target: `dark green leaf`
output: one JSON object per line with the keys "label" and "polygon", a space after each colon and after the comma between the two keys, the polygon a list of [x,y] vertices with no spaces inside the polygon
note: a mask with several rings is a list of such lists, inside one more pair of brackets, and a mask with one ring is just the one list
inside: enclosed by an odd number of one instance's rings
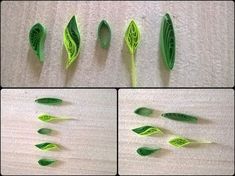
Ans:
{"label": "dark green leaf", "polygon": [[175,37],[173,25],[170,15],[167,12],[163,18],[161,23],[160,38],[160,46],[162,55],[165,63],[167,67],[171,70],[172,70],[174,65],[175,59]]}
{"label": "dark green leaf", "polygon": [[40,134],[47,135],[51,133],[53,131],[51,129],[47,128],[42,128],[38,130],[39,135]]}
{"label": "dark green leaf", "polygon": [[161,149],[159,148],[153,148],[145,147],[141,147],[137,149],[137,153],[142,156],[146,156],[151,154]]}
{"label": "dark green leaf", "polygon": [[99,25],[98,30],[98,39],[100,43],[100,46],[103,48],[108,48],[110,44],[111,38],[111,30],[107,21],[103,20],[102,20]]}
{"label": "dark green leaf", "polygon": [[148,108],[144,107],[139,107],[141,108],[136,109],[134,112],[139,115],[144,116],[149,116],[153,113],[153,109]]}
{"label": "dark green leaf", "polygon": [[61,99],[55,98],[51,98],[47,97],[49,98],[40,98],[35,100],[35,102],[42,104],[51,105],[57,105],[62,103],[63,101]]}
{"label": "dark green leaf", "polygon": [[36,144],[35,146],[42,150],[48,151],[46,150],[52,150],[59,149],[59,148],[57,144],[45,142],[46,143]]}
{"label": "dark green leaf", "polygon": [[160,115],[169,119],[179,121],[191,123],[197,123],[197,118],[194,116],[189,115],[180,113],[165,113]]}
{"label": "dark green leaf", "polygon": [[46,166],[51,164],[55,162],[56,162],[56,160],[48,159],[41,159],[37,162],[42,166]]}
{"label": "dark green leaf", "polygon": [[149,136],[153,134],[155,134],[159,133],[163,134],[163,133],[159,128],[151,126],[144,126],[137,128],[131,130],[140,135]]}

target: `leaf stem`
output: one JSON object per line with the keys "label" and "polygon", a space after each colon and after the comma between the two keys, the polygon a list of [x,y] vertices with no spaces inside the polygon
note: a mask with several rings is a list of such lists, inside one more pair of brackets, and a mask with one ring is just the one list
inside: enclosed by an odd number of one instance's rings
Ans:
{"label": "leaf stem", "polygon": [[136,87],[137,83],[136,72],[136,68],[134,54],[135,53],[131,54],[131,75],[132,83],[132,87]]}

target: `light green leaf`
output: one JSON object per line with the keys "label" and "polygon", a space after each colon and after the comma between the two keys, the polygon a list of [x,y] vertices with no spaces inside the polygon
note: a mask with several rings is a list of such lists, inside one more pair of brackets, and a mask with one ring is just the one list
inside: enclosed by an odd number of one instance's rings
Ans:
{"label": "light green leaf", "polygon": [[179,148],[187,145],[191,143],[192,142],[188,139],[183,137],[177,136],[179,137],[176,137],[172,139],[169,140],[168,143],[175,147]]}

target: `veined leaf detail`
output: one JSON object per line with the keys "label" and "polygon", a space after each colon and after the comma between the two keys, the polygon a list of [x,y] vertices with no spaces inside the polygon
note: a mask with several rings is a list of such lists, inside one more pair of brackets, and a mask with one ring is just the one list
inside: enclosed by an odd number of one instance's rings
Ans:
{"label": "veined leaf detail", "polygon": [[140,135],[149,136],[155,134],[163,134],[163,133],[160,128],[151,126],[144,126],[137,128],[131,130]]}

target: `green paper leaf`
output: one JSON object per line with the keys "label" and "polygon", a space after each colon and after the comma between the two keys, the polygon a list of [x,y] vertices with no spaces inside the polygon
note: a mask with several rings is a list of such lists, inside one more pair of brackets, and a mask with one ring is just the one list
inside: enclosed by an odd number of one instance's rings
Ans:
{"label": "green paper leaf", "polygon": [[142,156],[146,156],[151,154],[155,152],[160,150],[160,148],[155,148],[145,147],[141,147],[137,149],[137,153]]}
{"label": "green paper leaf", "polygon": [[66,27],[64,31],[64,43],[68,56],[66,63],[66,69],[76,60],[79,54],[80,50],[80,34],[77,25],[77,21],[75,16],[73,16]]}
{"label": "green paper leaf", "polygon": [[39,165],[44,166],[50,165],[55,162],[56,162],[56,160],[48,159],[41,159],[38,161]]}
{"label": "green paper leaf", "polygon": [[100,44],[101,47],[104,48],[108,48],[110,44],[111,38],[111,30],[109,25],[107,21],[103,20],[102,20],[99,25],[98,30],[98,40]]}
{"label": "green paper leaf", "polygon": [[38,119],[45,122],[49,122],[61,119],[58,117],[47,114],[40,114],[38,117]]}
{"label": "green paper leaf", "polygon": [[153,114],[154,110],[149,108],[143,107],[139,107],[141,108],[137,108],[134,112],[135,113],[142,116],[148,116],[148,117]]}
{"label": "green paper leaf", "polygon": [[189,144],[192,142],[188,139],[183,137],[177,136],[179,137],[176,137],[172,139],[169,140],[168,143],[175,147],[179,148]]}
{"label": "green paper leaf", "polygon": [[48,135],[52,132],[52,130],[48,128],[42,128],[37,131],[39,134]]}
{"label": "green paper leaf", "polygon": [[58,145],[57,144],[45,142],[46,143],[36,144],[35,146],[40,149],[46,151],[52,150],[56,150],[59,149]]}
{"label": "green paper leaf", "polygon": [[189,115],[180,113],[164,113],[160,115],[162,116],[169,119],[183,122],[192,123],[197,123],[197,118],[194,116]]}
{"label": "green paper leaf", "polygon": [[136,66],[135,59],[135,53],[140,40],[140,33],[138,28],[134,20],[132,20],[129,25],[125,34],[125,40],[129,50],[131,54],[131,78],[132,86],[135,87],[137,86]]}
{"label": "green paper leaf", "polygon": [[29,40],[31,47],[33,50],[35,54],[39,60],[40,62],[44,62],[44,44],[46,36],[46,29],[42,24],[38,23],[34,25],[33,25],[31,29],[30,28],[29,36]]}
{"label": "green paper leaf", "polygon": [[49,105],[57,105],[62,103],[63,101],[61,99],[55,98],[51,98],[47,97],[49,98],[40,98],[35,100],[36,103],[44,104]]}
{"label": "green paper leaf", "polygon": [[131,130],[140,135],[149,136],[155,134],[163,134],[163,132],[159,129],[161,128],[150,126],[144,126],[137,128]]}
{"label": "green paper leaf", "polygon": [[162,55],[165,63],[168,69],[171,70],[173,69],[175,60],[175,37],[173,25],[170,15],[167,13],[166,13],[162,20],[161,24],[160,37],[160,46]]}

